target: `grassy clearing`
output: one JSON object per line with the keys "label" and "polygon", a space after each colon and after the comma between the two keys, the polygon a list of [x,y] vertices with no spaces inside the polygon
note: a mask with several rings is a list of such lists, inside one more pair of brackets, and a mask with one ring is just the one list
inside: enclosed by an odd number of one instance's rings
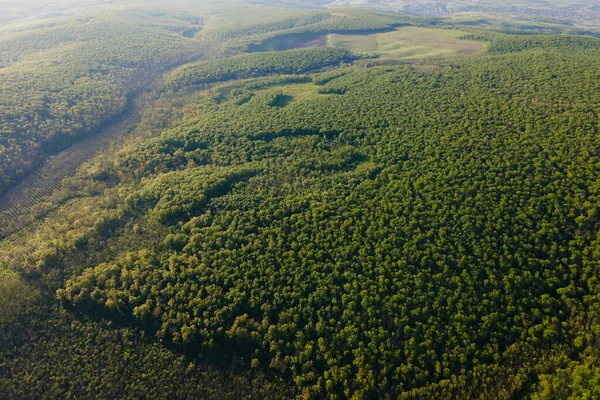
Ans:
{"label": "grassy clearing", "polygon": [[472,55],[481,52],[484,47],[484,43],[456,39],[465,34],[465,32],[454,30],[413,27],[402,27],[390,32],[372,34],[368,35],[349,35],[331,34],[328,38],[328,45],[334,47],[344,47],[359,53],[378,53],[381,59],[406,59],[439,58]]}
{"label": "grassy clearing", "polygon": [[[254,94],[262,93],[265,98],[279,94],[289,97],[290,101],[286,104],[291,104],[299,102],[304,102],[313,100],[315,96],[325,96],[318,93],[320,87],[310,83],[302,83],[300,84],[296,84],[278,85],[271,87],[255,90]],[[261,101],[259,97],[249,101]]]}
{"label": "grassy clearing", "polygon": [[281,86],[271,89],[273,91],[281,91],[285,95],[292,97],[295,102],[308,101],[314,98],[314,96],[318,95],[318,87],[312,84],[296,84],[292,85]]}

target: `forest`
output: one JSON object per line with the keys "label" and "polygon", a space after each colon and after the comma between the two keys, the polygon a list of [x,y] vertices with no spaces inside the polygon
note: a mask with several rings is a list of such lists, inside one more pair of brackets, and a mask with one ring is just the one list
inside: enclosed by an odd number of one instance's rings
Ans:
{"label": "forest", "polygon": [[[139,110],[129,130],[65,177],[57,189],[15,220],[0,227],[0,399],[64,398],[357,399],[575,399],[600,397],[600,157],[600,39],[586,36],[526,34],[449,25],[447,21],[362,9],[296,10],[253,5],[235,13],[214,9],[201,13],[122,11],[97,16],[88,21],[66,18],[57,26],[0,33],[4,72],[0,72],[0,84],[14,89],[2,91],[3,191],[53,154],[104,125],[131,103]],[[460,39],[486,43],[484,52],[462,57],[419,58],[411,61],[377,60],[377,56],[326,46],[277,51],[248,52],[253,48],[297,35],[386,30],[401,24],[468,31]],[[255,15],[271,9],[270,17],[258,24]],[[69,51],[87,40],[86,51]]]}
{"label": "forest", "polygon": [[[144,14],[134,13],[118,14],[108,12],[95,17],[61,20],[56,26],[11,32],[0,37],[0,62],[2,77],[0,84],[0,194],[37,166],[49,155],[66,148],[79,137],[92,133],[124,110],[127,103],[127,95],[138,86],[147,84],[156,72],[171,65],[200,57],[201,53],[195,44],[171,31],[178,29],[184,30],[190,23],[174,14],[157,17],[155,29],[144,25]],[[135,37],[137,41],[130,41],[127,37]]]}
{"label": "forest", "polygon": [[358,58],[348,50],[340,48],[316,47],[312,48],[270,52],[244,54],[224,59],[219,59],[192,64],[188,64],[170,73],[165,83],[175,89],[192,85],[199,85],[273,75],[280,75],[301,74],[318,71],[327,67],[336,67],[343,63],[348,63]]}

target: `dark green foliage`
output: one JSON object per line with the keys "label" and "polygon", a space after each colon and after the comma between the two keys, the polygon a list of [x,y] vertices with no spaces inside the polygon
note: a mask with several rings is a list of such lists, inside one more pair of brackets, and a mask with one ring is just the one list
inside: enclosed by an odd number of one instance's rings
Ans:
{"label": "dark green foliage", "polygon": [[290,393],[282,381],[269,382],[259,370],[240,371],[231,365],[221,370],[211,366],[206,367],[157,343],[140,338],[139,332],[129,329],[117,329],[112,322],[82,322],[62,312],[57,312],[57,319],[49,321],[44,329],[38,328],[36,338],[19,349],[30,358],[0,358],[0,397],[14,399],[59,398],[153,398],[157,399],[194,398],[221,400],[226,399],[231,400],[290,399]]}
{"label": "dark green foliage", "polygon": [[123,110],[126,104],[126,95],[141,84],[148,84],[150,79],[166,68],[201,56],[197,45],[169,30],[172,24],[181,28],[188,25],[186,21],[167,15],[155,20],[155,26],[146,25],[147,14],[127,15],[114,12],[83,19],[66,19],[56,26],[6,34],[0,39],[0,62],[4,67],[0,81],[0,194],[39,164],[49,154],[62,150],[81,136],[92,133]]}
{"label": "dark green foliage", "polygon": [[349,62],[356,58],[349,50],[334,48],[310,48],[308,49],[298,49],[286,51],[246,54],[221,60],[215,60],[188,65],[177,70],[170,74],[167,79],[167,85],[175,88],[179,88],[191,85],[196,85],[280,74],[301,74],[319,70],[323,68],[336,66],[344,62]]}
{"label": "dark green foliage", "polygon": [[223,171],[216,171],[212,168],[191,168],[181,171],[164,174],[147,185],[137,192],[126,199],[128,207],[138,212],[153,206],[153,213],[160,222],[172,222],[183,219],[187,220],[199,213],[212,197],[218,197],[230,190],[232,185],[256,173],[253,169],[247,167],[240,169],[227,169]]}
{"label": "dark green foliage", "polygon": [[[80,397],[97,390],[100,397],[173,395],[182,397],[345,398],[495,398],[596,396],[598,366],[600,229],[599,139],[600,61],[595,51],[598,40],[555,37],[493,35],[488,39],[493,55],[435,62],[427,68],[410,65],[330,71],[313,77],[291,76],[236,82],[198,93],[167,93],[154,105],[158,116],[173,116],[160,136],[130,144],[97,160],[73,180],[73,198],[22,238],[3,242],[0,260],[40,286],[50,316],[24,331],[32,337],[21,347],[1,346],[0,389],[13,397]],[[238,56],[215,63],[194,64],[186,81],[180,68],[170,78],[188,85],[273,74],[305,72],[290,68],[309,54],[319,55],[305,65],[316,65],[331,54],[327,48]],[[12,304],[11,318],[18,320],[32,301]],[[222,381],[234,376],[241,389],[234,394]],[[105,372],[96,379],[86,379],[100,369]],[[23,287],[24,280],[12,279],[15,288]]]}
{"label": "dark green foliage", "polygon": [[472,40],[488,42],[487,49],[489,53],[496,54],[503,54],[528,50],[536,49],[548,51],[554,51],[559,48],[567,50],[578,50],[599,51],[600,45],[597,38],[588,38],[577,36],[555,35],[551,36],[547,35],[506,35],[490,33],[481,33],[477,34],[471,34],[465,35],[459,38],[465,40]]}
{"label": "dark green foliage", "polygon": [[[597,259],[597,162],[591,149],[597,147],[597,115],[588,105],[598,102],[597,58],[576,45],[567,48],[439,63],[436,73],[420,73],[409,67],[358,69],[325,83],[321,91],[340,95],[317,95],[309,101],[293,101],[284,108],[270,107],[270,96],[286,95],[290,89],[255,93],[246,103],[199,101],[195,116],[154,142],[121,157],[137,164],[176,165],[186,168],[186,154],[178,151],[196,141],[207,150],[209,163],[229,167],[252,161],[269,167],[206,205],[210,211],[178,216],[177,223],[165,221],[176,234],[165,239],[169,247],[122,255],[115,263],[102,264],[69,281],[58,297],[68,306],[80,311],[116,313],[150,328],[163,341],[194,350],[208,359],[232,352],[251,364],[288,377],[307,398],[382,397],[462,397],[466,394],[508,397],[529,389],[529,377],[507,379],[550,369],[551,362],[586,329],[575,316],[592,306],[581,297],[598,293],[594,278]],[[158,189],[174,210],[202,196],[182,193],[177,197]]]}

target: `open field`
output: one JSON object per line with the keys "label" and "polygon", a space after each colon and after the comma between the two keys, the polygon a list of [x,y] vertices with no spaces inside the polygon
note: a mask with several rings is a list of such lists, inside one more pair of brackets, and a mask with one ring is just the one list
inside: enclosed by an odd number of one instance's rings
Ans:
{"label": "open field", "polygon": [[471,12],[459,12],[447,16],[443,19],[453,24],[462,25],[472,27],[504,31],[517,31],[537,33],[558,34],[579,34],[596,35],[600,30],[600,21],[596,20],[582,20],[575,22],[570,22],[558,19],[554,19],[549,17],[525,15],[514,13],[493,13]]}
{"label": "open field", "polygon": [[328,45],[334,47],[344,47],[360,53],[378,53],[381,59],[405,59],[434,58],[471,55],[481,52],[484,47],[484,43],[471,41],[465,41],[456,39],[466,33],[458,30],[435,29],[416,27],[402,27],[390,32],[365,35],[349,35],[331,34],[328,38]]}

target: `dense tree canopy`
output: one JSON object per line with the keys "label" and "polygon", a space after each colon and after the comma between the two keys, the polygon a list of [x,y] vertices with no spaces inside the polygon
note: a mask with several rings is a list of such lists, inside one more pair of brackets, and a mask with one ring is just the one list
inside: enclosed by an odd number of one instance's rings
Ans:
{"label": "dense tree canopy", "polygon": [[[239,398],[488,398],[596,396],[599,365],[600,291],[596,277],[600,260],[599,211],[600,39],[475,33],[465,39],[488,40],[488,55],[372,68],[349,66],[313,75],[306,72],[346,61],[350,53],[330,48],[244,55],[189,65],[166,75],[182,92],[165,91],[146,110],[141,122],[161,120],[161,134],[127,142],[116,152],[100,155],[65,184],[69,192],[36,227],[2,241],[0,259],[11,275],[13,290],[36,283],[40,291],[11,303],[10,317],[28,327],[9,336],[26,344],[0,354],[0,389],[12,396],[83,396],[99,389],[102,396],[129,395],[165,396],[171,386],[180,397],[195,396],[201,388],[206,397]],[[90,357],[106,366],[103,375],[89,383],[75,373],[79,357]],[[307,14],[283,25],[308,26],[322,14]],[[28,312],[38,303],[48,317]],[[94,366],[84,366],[85,377],[93,374]],[[215,87],[198,89],[198,83],[215,83]],[[127,362],[142,364],[137,372]],[[236,383],[227,390],[227,378]]]}
{"label": "dense tree canopy", "polygon": [[224,59],[219,59],[186,65],[170,73],[166,80],[166,84],[174,88],[179,88],[191,85],[197,85],[256,77],[281,74],[299,74],[317,71],[323,68],[338,66],[342,63],[348,63],[357,57],[348,50],[335,48],[318,48],[299,49],[284,51],[246,54]]}
{"label": "dense tree canopy", "polygon": [[157,19],[154,26],[144,25],[146,15],[137,13],[108,13],[93,17],[61,20],[57,26],[44,27],[5,34],[0,39],[0,64],[2,68],[0,83],[0,194],[39,164],[49,154],[65,148],[78,137],[91,133],[125,108],[127,94],[141,84],[145,84],[162,69],[200,56],[198,45],[181,36],[177,30],[183,31],[191,22],[176,15],[167,14]]}

